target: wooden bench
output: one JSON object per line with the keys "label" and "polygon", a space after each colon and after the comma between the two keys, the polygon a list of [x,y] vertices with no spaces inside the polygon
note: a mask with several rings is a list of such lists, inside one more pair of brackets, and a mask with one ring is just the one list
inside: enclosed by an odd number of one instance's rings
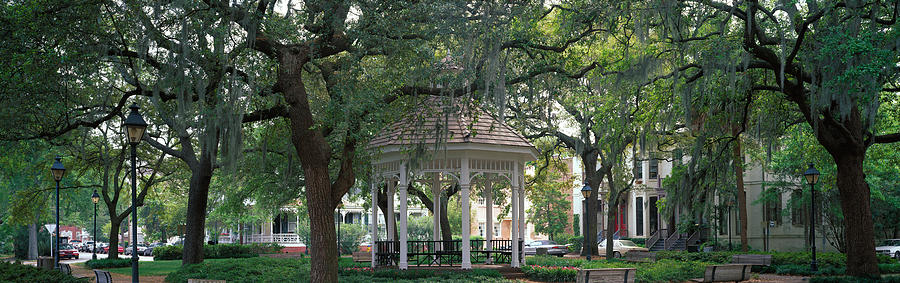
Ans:
{"label": "wooden bench", "polygon": [[576,276],[577,283],[634,283],[636,272],[636,268],[605,268],[603,269],[579,269]]}
{"label": "wooden bench", "polygon": [[352,255],[354,261],[357,262],[371,262],[372,258],[372,256],[370,252],[353,252]]}
{"label": "wooden bench", "polygon": [[636,251],[631,251],[625,254],[625,261],[632,262],[656,262],[656,253],[652,252]]}
{"label": "wooden bench", "polygon": [[692,281],[699,282],[737,282],[749,280],[751,273],[752,264],[727,264],[723,265],[708,265],[704,274],[704,278],[692,279]]}
{"label": "wooden bench", "polygon": [[112,283],[111,275],[108,271],[102,270],[95,270],[97,269],[93,270],[96,278],[96,283]]}
{"label": "wooden bench", "polygon": [[63,263],[59,263],[59,270],[63,273],[69,275],[73,274],[72,273],[71,267],[69,264]]}
{"label": "wooden bench", "polygon": [[738,264],[765,265],[768,266],[772,264],[772,255],[760,254],[740,254],[734,255],[732,257],[731,263]]}

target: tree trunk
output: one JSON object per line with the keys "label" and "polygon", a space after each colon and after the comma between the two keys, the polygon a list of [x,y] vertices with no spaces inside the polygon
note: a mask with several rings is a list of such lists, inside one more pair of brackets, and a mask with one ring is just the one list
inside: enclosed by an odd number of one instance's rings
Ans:
{"label": "tree trunk", "polygon": [[875,253],[873,220],[870,211],[870,191],[863,170],[863,163],[865,156],[865,149],[859,150],[849,150],[845,148],[841,154],[836,154],[832,151],[837,167],[836,183],[840,194],[842,210],[844,214],[844,223],[845,227],[844,234],[847,245],[847,274],[854,276],[879,276],[878,261]]}
{"label": "tree trunk", "polygon": [[588,199],[586,210],[587,222],[583,224],[585,237],[584,242],[582,249],[582,254],[584,255],[589,253],[593,255],[599,255],[597,245],[597,206],[600,188],[599,187],[603,177],[602,173],[598,176],[596,172],[598,156],[593,153],[586,153],[581,156],[584,167],[584,172],[585,180],[592,189],[592,193]]}
{"label": "tree trunk", "polygon": [[192,170],[192,174],[190,182],[189,197],[187,210],[182,265],[201,263],[203,260],[203,253],[205,225],[207,211],[208,195],[212,174],[212,162],[209,157],[210,152],[203,152],[201,161],[198,168]]}
{"label": "tree trunk", "polygon": [[336,232],[334,226],[334,216],[333,212],[335,208],[331,199],[330,180],[326,166],[318,167],[308,166],[305,168],[307,191],[306,197],[309,208],[310,231],[318,231],[310,234],[311,247],[310,252],[310,282],[337,282],[337,273],[338,259],[336,239]]}
{"label": "tree trunk", "polygon": [[28,236],[29,234],[28,243],[28,248],[27,259],[38,259],[38,239],[37,241],[38,224],[28,224]]}
{"label": "tree trunk", "polygon": [[740,137],[739,136],[739,129],[736,125],[732,131],[735,136],[735,143],[733,147],[733,161],[737,191],[737,196],[739,212],[740,238],[743,252],[747,252],[749,248],[747,230],[748,219],[746,193],[745,193],[743,177],[744,172],[742,164],[743,160]]}
{"label": "tree trunk", "polygon": [[118,259],[118,249],[119,243],[118,238],[121,227],[121,222],[128,217],[125,217],[117,219],[115,217],[111,217],[110,222],[110,228],[108,248],[108,258],[113,259]]}
{"label": "tree trunk", "polygon": [[614,247],[613,236],[617,228],[616,225],[616,217],[618,213],[618,193],[612,176],[610,173],[607,177],[610,197],[607,207],[607,227],[605,232],[606,248],[605,253],[607,261],[614,258]]}

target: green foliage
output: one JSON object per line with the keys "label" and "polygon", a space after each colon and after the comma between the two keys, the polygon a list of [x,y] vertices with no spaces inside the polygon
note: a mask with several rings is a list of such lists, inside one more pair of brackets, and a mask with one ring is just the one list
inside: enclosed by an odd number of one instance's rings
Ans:
{"label": "green foliage", "polygon": [[593,261],[589,262],[579,259],[569,259],[544,256],[526,258],[526,265],[522,269],[531,280],[553,282],[568,282],[575,281],[578,268],[588,269],[605,268],[637,268],[636,282],[683,282],[693,278],[703,277],[704,271],[709,262],[695,261],[682,261],[667,259],[663,259],[650,263],[628,263],[615,260],[610,262],[602,261]]}
{"label": "green foliage", "polygon": [[359,250],[359,246],[367,233],[368,233],[366,225],[360,224],[351,224],[341,223],[340,226],[340,248],[342,254],[348,254]]}
{"label": "green foliage", "polygon": [[570,282],[575,280],[578,268],[569,266],[552,266],[528,265],[521,268],[522,271],[532,280],[548,282]]}
{"label": "green foliage", "polygon": [[[565,164],[554,156],[544,155],[548,157],[539,159],[535,164],[536,176],[526,176],[526,182],[534,184],[526,192],[526,196],[533,204],[526,210],[528,222],[534,225],[535,232],[544,235],[548,235],[550,239],[559,242],[557,236],[563,234],[569,226],[569,213],[572,203],[567,198],[571,192],[571,182],[565,174],[568,169]],[[556,149],[543,140],[537,144],[541,152],[552,151]],[[554,154],[561,154],[559,151]]]}
{"label": "green foliage", "polygon": [[408,228],[409,240],[431,240],[433,232],[433,218],[426,214],[421,216],[413,217],[408,218]]}
{"label": "green foliage", "polygon": [[[273,243],[255,243],[246,245],[234,244],[203,245],[204,258],[208,259],[223,258],[240,258],[255,257],[260,254],[273,253],[279,253],[282,247]],[[181,259],[183,246],[179,245],[174,245],[170,246],[163,246],[154,248],[154,260],[170,260]]]}
{"label": "green foliage", "polygon": [[582,236],[578,235],[563,234],[558,236],[556,241],[560,244],[569,245],[569,252],[577,252],[581,250],[584,239]]}
{"label": "green foliage", "polygon": [[889,283],[896,283],[900,282],[900,276],[884,276],[880,278],[861,277],[841,276],[825,276],[821,277],[811,277],[809,280],[810,283]]}
{"label": "green foliage", "polygon": [[[18,227],[15,232],[14,244],[15,248],[14,252],[16,258],[23,259],[27,258],[28,248],[28,230],[27,226]],[[46,229],[38,229],[37,237],[38,255],[43,256],[51,256],[50,245],[50,236]]]}
{"label": "green foliage", "polygon": [[636,276],[636,282],[686,282],[693,278],[702,278],[708,263],[702,262],[685,262],[669,260],[659,260],[654,263],[649,263],[639,264]]}
{"label": "green foliage", "polygon": [[91,269],[103,269],[112,268],[127,267],[131,266],[131,258],[127,258],[111,259],[107,258],[103,259],[89,260],[84,264]]}
{"label": "green foliage", "polygon": [[31,266],[15,263],[0,261],[0,282],[19,282],[23,283],[40,282],[76,283],[87,283],[91,281],[86,278],[77,278],[63,273],[57,270],[46,270]]}
{"label": "green foliage", "polygon": [[[187,279],[213,279],[226,280],[230,282],[282,282],[309,282],[309,259],[284,259],[260,257],[254,258],[230,259],[212,261],[180,267],[177,271],[170,273],[166,278],[166,282],[175,283],[187,282]],[[373,270],[363,265],[342,258],[339,262],[339,273],[341,282],[506,282],[497,270],[482,270],[476,269],[468,272],[429,270],[407,270],[403,271],[392,269]]]}

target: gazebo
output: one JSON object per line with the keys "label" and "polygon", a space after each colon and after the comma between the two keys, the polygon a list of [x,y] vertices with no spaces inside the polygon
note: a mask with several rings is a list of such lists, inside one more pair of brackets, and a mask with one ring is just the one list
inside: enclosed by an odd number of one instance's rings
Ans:
{"label": "gazebo", "polygon": [[[472,257],[488,263],[508,261],[513,268],[524,263],[523,248],[524,230],[524,163],[537,159],[538,153],[532,144],[510,127],[494,118],[477,107],[469,107],[450,98],[430,97],[421,101],[415,112],[415,117],[406,117],[388,128],[370,142],[369,148],[381,151],[374,163],[371,183],[372,216],[378,216],[378,187],[383,184],[387,186],[387,239],[378,239],[378,225],[371,226],[371,236],[374,244],[371,252],[372,267],[396,265],[400,269],[409,269],[411,256],[417,265],[453,265],[458,262],[462,269],[472,269]],[[431,188],[432,196],[440,196],[444,184],[458,185],[461,203],[462,240],[442,241],[439,222],[441,197],[434,197],[433,241],[409,241],[407,230],[407,210],[408,186],[417,182]],[[495,240],[492,233],[486,233],[486,240],[470,240],[470,195],[473,189],[482,190],[486,204],[486,227],[493,227],[492,203],[496,185],[506,185],[509,190],[512,220],[509,240]],[[399,201],[399,226],[397,230],[398,239],[393,239],[395,195]]]}

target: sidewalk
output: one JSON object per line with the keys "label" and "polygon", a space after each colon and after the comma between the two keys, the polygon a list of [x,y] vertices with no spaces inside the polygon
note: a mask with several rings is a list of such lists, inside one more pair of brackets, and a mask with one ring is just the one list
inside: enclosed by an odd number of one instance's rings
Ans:
{"label": "sidewalk", "polygon": [[[72,275],[78,277],[89,278],[94,281],[95,276],[92,270],[83,267],[77,264],[71,265],[72,269]],[[140,276],[140,282],[153,283],[165,283],[165,276]],[[131,276],[115,273],[110,273],[112,277],[112,282],[131,282]]]}

